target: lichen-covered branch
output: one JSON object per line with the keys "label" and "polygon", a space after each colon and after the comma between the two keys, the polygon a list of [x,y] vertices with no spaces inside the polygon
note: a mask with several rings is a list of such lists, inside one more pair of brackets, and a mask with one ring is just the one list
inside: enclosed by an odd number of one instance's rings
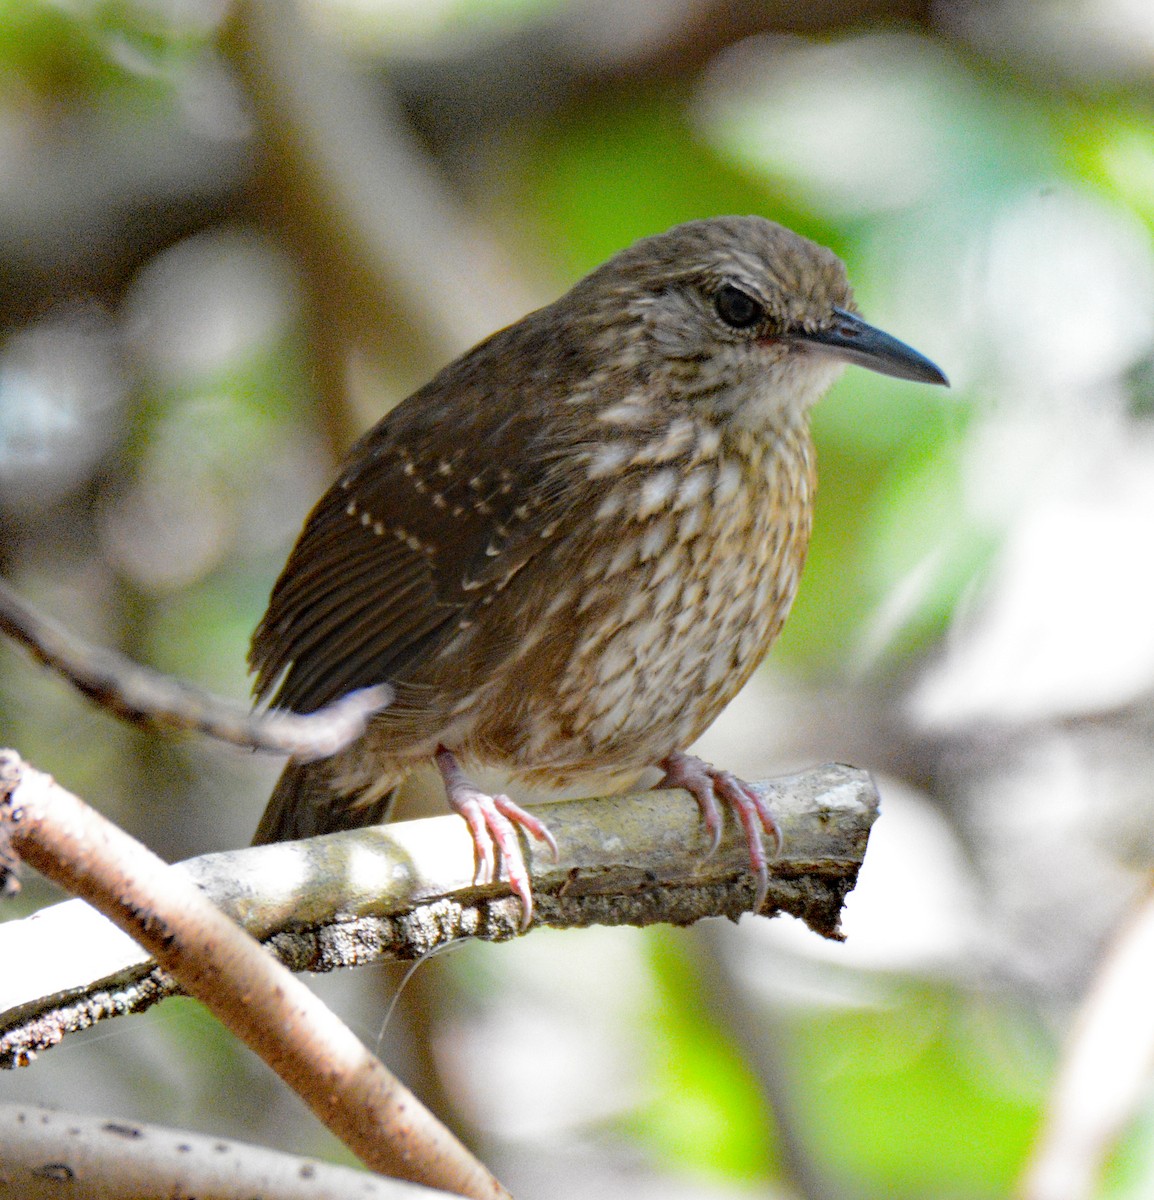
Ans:
{"label": "lichen-covered branch", "polygon": [[[295,970],[322,971],[392,959],[413,959],[461,937],[506,940],[519,934],[520,906],[501,883],[475,885],[472,844],[461,818],[445,816],[212,855],[180,865],[213,901]],[[735,918],[748,910],[755,892],[743,834],[731,825],[717,853],[706,858],[708,842],[696,804],[684,793],[673,790],[550,804],[548,821],[560,845],[560,859],[528,847],[535,900],[535,924],[561,928],[608,924],[690,923],[710,915]],[[141,949],[86,905],[72,900],[0,927],[0,956],[11,968],[0,977],[0,1066],[19,1066],[72,1031],[109,1017],[140,1011],[178,989]],[[854,886],[877,808],[877,794],[867,773],[849,767],[830,765],[759,785],[767,791],[784,836],[784,851],[771,864],[770,888],[762,913],[792,912],[824,936],[836,937],[843,898]]]}
{"label": "lichen-covered branch", "polygon": [[341,1141],[370,1169],[479,1200],[508,1200],[508,1192],[442,1123],[368,1051],[352,1031],[305,986],[214,905],[185,873],[177,872],[46,775],[26,765],[12,750],[0,752],[0,838],[7,838],[18,857],[90,903],[142,945],[171,976],[271,1067]]}

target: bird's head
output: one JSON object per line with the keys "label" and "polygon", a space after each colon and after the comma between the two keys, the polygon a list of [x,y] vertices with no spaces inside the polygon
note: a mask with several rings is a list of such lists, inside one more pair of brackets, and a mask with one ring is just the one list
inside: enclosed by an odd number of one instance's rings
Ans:
{"label": "bird's head", "polygon": [[638,242],[618,254],[584,282],[619,341],[612,352],[629,355],[664,402],[690,406],[717,419],[758,427],[804,415],[849,363],[901,378],[936,384],[948,383],[942,371],[918,352],[858,317],[843,263],[831,251],[761,217],[720,217],[691,222]]}

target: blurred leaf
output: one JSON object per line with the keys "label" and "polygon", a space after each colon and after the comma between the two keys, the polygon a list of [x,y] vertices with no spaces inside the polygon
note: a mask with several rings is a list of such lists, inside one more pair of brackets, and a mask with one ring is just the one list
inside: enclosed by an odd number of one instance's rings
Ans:
{"label": "blurred leaf", "polygon": [[723,162],[692,130],[683,96],[678,90],[650,90],[616,95],[612,104],[569,111],[523,147],[522,176],[510,184],[514,192],[508,202],[534,225],[541,240],[574,277],[585,273],[633,240],[662,231],[682,221],[726,213],[762,213],[806,231],[814,225],[734,167]]}
{"label": "blurred leaf", "polygon": [[[236,696],[248,693],[244,650],[290,543],[322,485],[327,465],[313,440],[308,387],[300,345],[290,336],[223,365],[219,370],[148,399],[134,438],[141,448],[140,471],[155,487],[172,489],[178,500],[192,497],[200,510],[210,509],[219,528],[219,548],[203,560],[203,571],[176,590],[166,589],[164,603],[152,607],[147,641],[150,661],[163,670]],[[308,452],[315,479],[295,465]]]}
{"label": "blurred leaf", "polygon": [[987,1008],[984,1021],[974,1022],[973,999],[955,993],[949,986],[910,986],[897,1004],[889,1008],[794,1012],[788,1041],[800,1105],[812,1154],[854,1185],[854,1195],[913,1199],[927,1196],[988,1197],[1006,1194],[1019,1171],[1039,1121],[1042,1084],[1039,1062],[1040,1031],[1036,1029],[1023,1041],[1017,1013]]}
{"label": "blurred leaf", "polygon": [[[829,669],[843,663],[864,635],[876,640],[880,631],[869,632],[884,607],[896,600],[901,604],[883,615],[890,627],[884,636],[887,652],[910,653],[943,631],[959,598],[993,552],[995,538],[968,525],[961,489],[959,456],[972,411],[952,398],[856,370],[814,409],[813,424],[819,459],[819,485],[813,538],[797,601],[773,655],[800,667]],[[917,587],[896,598],[894,593],[919,570],[925,575]]]}
{"label": "blurred leaf", "polygon": [[85,4],[65,5],[47,0],[0,0],[0,79],[6,78],[9,86],[16,81],[47,98],[80,101],[102,92],[117,91],[125,96],[138,89],[149,91],[169,85],[171,74],[205,46],[212,31],[210,22],[193,23],[186,13],[184,22],[176,18],[172,6],[136,4],[123,0],[92,0]]}
{"label": "blurred leaf", "polygon": [[709,1008],[697,963],[688,955],[686,942],[674,931],[654,928],[646,937],[659,994],[658,1007],[648,1013],[640,1035],[647,1041],[651,1084],[656,1094],[654,1100],[629,1122],[636,1135],[665,1161],[686,1170],[738,1180],[762,1180],[775,1171],[776,1158],[772,1117],[766,1108],[757,1082]]}
{"label": "blurred leaf", "polygon": [[1137,1116],[1108,1163],[1101,1195],[1109,1200],[1144,1200],[1154,1193],[1154,1108],[1149,1101]]}
{"label": "blurred leaf", "polygon": [[900,658],[922,650],[944,633],[962,598],[984,574],[994,558],[1000,541],[998,531],[978,524],[964,498],[959,442],[929,441],[912,448],[901,470],[896,471],[875,495],[864,559],[870,606],[867,638],[875,642],[875,654],[883,641],[890,656]]}
{"label": "blurred leaf", "polygon": [[1115,99],[1108,103],[1072,104],[1066,113],[1063,130],[1070,165],[1074,173],[1090,184],[1128,207],[1150,225],[1154,226],[1154,113],[1146,105],[1134,103],[1126,99]]}

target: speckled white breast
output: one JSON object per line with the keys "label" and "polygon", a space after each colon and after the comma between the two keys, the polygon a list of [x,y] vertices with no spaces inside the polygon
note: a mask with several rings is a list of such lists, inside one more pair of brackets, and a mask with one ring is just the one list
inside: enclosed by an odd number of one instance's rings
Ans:
{"label": "speckled white breast", "polygon": [[[582,557],[575,552],[568,584],[553,597],[524,638],[520,654],[565,653],[550,697],[536,697],[536,711],[514,748],[503,735],[506,762],[528,779],[546,783],[611,764],[622,769],[649,765],[692,742],[745,683],[779,631],[795,595],[809,534],[814,476],[811,442],[801,423],[770,443],[750,435],[698,438],[669,461],[653,463],[654,447],[636,448],[632,456],[615,449],[598,452],[619,479],[588,518],[598,526],[592,537],[587,525],[573,534],[571,545],[594,547]],[[497,711],[517,706],[519,696],[497,699]],[[621,487],[620,473],[631,465],[643,466]],[[603,464],[593,455],[591,473]]]}

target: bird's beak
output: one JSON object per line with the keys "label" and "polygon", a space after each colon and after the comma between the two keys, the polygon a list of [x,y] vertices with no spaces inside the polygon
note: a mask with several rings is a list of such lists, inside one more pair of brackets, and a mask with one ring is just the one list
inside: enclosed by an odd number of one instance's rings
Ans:
{"label": "bird's beak", "polygon": [[886,375],[926,383],[948,386],[948,379],[939,367],[911,347],[845,310],[834,308],[834,322],[827,328],[795,335],[796,341],[817,351]]}

